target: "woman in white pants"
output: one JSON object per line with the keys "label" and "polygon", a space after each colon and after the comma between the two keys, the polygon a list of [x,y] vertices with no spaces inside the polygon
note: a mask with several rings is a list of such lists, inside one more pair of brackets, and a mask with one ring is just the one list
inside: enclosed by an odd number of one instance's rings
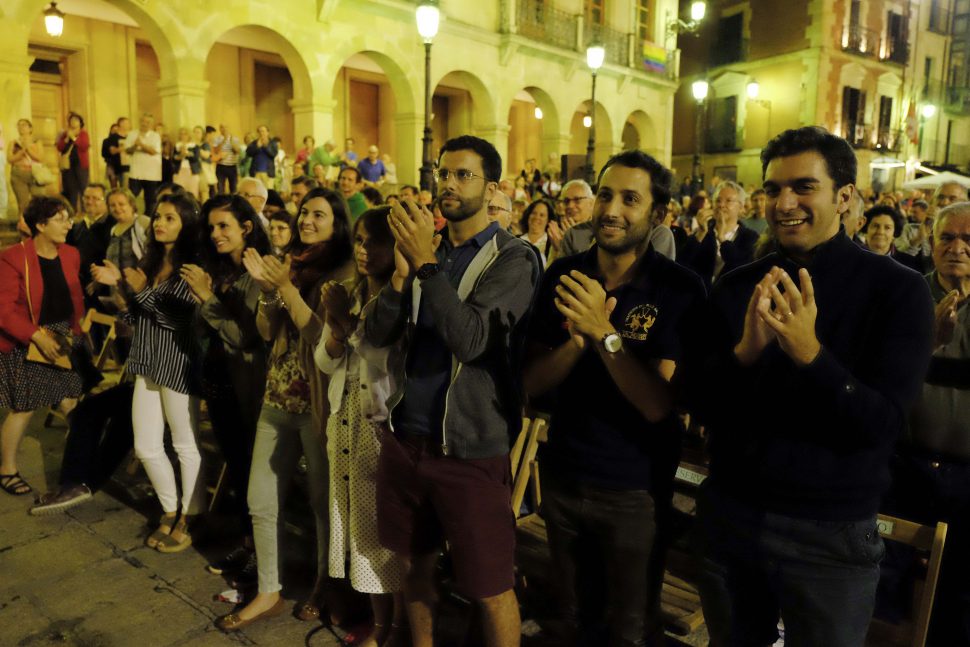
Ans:
{"label": "woman in white pants", "polygon": [[[158,199],[144,255],[138,268],[124,268],[123,278],[131,293],[128,315],[136,326],[126,370],[136,377],[132,413],[135,452],[145,468],[163,510],[159,526],[146,540],[146,545],[162,552],[179,552],[191,545],[191,521],[203,509],[205,490],[200,474],[202,461],[197,438],[198,399],[195,375],[199,358],[193,326],[196,304],[189,287],[179,274],[182,265],[197,262],[196,256],[203,247],[204,229],[198,204],[189,196],[166,195]],[[173,466],[164,450],[164,428],[167,421],[180,468],[182,492],[179,498]],[[117,278],[123,273],[107,261],[105,266]]]}

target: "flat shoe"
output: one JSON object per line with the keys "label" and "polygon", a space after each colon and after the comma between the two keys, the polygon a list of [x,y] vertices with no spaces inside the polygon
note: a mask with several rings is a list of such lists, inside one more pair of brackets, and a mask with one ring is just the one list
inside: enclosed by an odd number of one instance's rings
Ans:
{"label": "flat shoe", "polygon": [[[156,548],[161,540],[168,536],[175,524],[177,517],[176,513],[164,514],[160,519],[159,526],[145,541],[145,545],[150,548]],[[162,527],[167,527],[169,531],[164,531]]]}
{"label": "flat shoe", "polygon": [[260,620],[275,617],[282,614],[286,607],[286,601],[281,597],[274,606],[248,620],[244,620],[234,613],[227,614],[216,619],[214,625],[224,632],[231,632],[240,630]]}
{"label": "flat shoe", "polygon": [[[192,537],[189,531],[190,522],[184,514],[171,530],[173,531],[160,539],[156,546],[156,550],[162,553],[175,553],[183,551],[192,545]],[[175,537],[177,532],[180,538]]]}
{"label": "flat shoe", "polygon": [[304,602],[296,607],[294,610],[294,616],[301,621],[314,621],[320,618],[320,608],[310,602]]}

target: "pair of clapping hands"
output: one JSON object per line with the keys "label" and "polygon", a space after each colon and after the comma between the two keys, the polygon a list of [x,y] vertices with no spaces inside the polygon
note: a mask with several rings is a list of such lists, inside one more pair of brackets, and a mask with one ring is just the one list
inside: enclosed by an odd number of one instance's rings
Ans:
{"label": "pair of clapping hands", "polygon": [[746,366],[754,363],[769,344],[776,341],[784,352],[799,366],[809,365],[822,350],[815,332],[817,311],[812,280],[807,269],[801,268],[798,274],[800,285],[796,286],[791,277],[781,268],[773,267],[756,286],[749,301],[745,317],[742,339],[735,347],[734,352],[739,362]]}
{"label": "pair of clapping hands", "polygon": [[[123,282],[136,294],[142,291],[148,286],[148,277],[141,268],[127,268],[121,269],[105,258],[104,265],[99,266],[92,264],[91,269],[92,276],[97,283],[109,286],[116,286]],[[198,265],[187,264],[180,267],[180,276],[189,286],[193,299],[199,303],[203,303],[212,296],[212,277]]]}
{"label": "pair of clapping hands", "polygon": [[388,218],[390,229],[395,241],[394,255],[395,261],[395,278],[404,279],[424,265],[437,263],[436,251],[441,241],[441,235],[435,231],[434,216],[428,208],[420,205],[410,199],[404,199],[392,206]]}

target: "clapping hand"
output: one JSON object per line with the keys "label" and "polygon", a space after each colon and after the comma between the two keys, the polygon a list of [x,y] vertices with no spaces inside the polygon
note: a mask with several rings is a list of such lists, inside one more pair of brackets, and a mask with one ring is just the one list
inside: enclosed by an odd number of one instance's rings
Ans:
{"label": "clapping hand", "polygon": [[567,318],[567,326],[574,342],[580,348],[585,347],[584,337],[598,342],[607,334],[614,331],[614,326],[609,322],[609,317],[616,304],[616,300],[613,296],[608,298],[602,284],[573,269],[568,275],[561,276],[559,285],[555,287],[556,293],[555,304],[560,313]]}
{"label": "clapping hand", "polygon": [[185,264],[180,269],[180,276],[190,288],[193,299],[201,304],[207,301],[213,296],[212,283],[212,279],[210,275],[198,265],[190,264]]}
{"label": "clapping hand", "polygon": [[952,290],[935,306],[935,323],[934,327],[935,335],[935,347],[946,345],[952,341],[956,326],[957,318],[957,310],[960,300],[960,292],[957,290]]}
{"label": "clapping hand", "polygon": [[138,293],[142,291],[147,287],[148,281],[147,276],[144,271],[139,268],[125,268],[123,271],[125,281],[132,290],[133,292]]}
{"label": "clapping hand", "polygon": [[91,274],[95,281],[103,285],[110,286],[115,286],[123,279],[121,270],[109,260],[105,259],[103,267],[93,264],[90,266]]}
{"label": "clapping hand", "polygon": [[[782,349],[799,366],[809,365],[817,357],[821,350],[821,345],[815,333],[817,314],[813,285],[808,270],[804,268],[799,269],[800,290],[787,273],[779,268],[773,268],[769,276],[775,277],[768,284],[767,290],[771,300],[760,298],[756,309],[764,323],[773,330]],[[784,293],[779,289],[779,285],[784,288]]]}
{"label": "clapping hand", "polygon": [[749,301],[745,316],[742,338],[733,350],[741,366],[748,366],[754,363],[768,345],[776,339],[774,331],[761,317],[760,310],[771,307],[771,299],[768,290],[768,286],[776,281],[777,268],[773,268],[755,287]]}
{"label": "clapping hand", "polygon": [[549,220],[547,228],[547,234],[550,242],[554,249],[559,250],[563,239],[563,231],[555,220]]}
{"label": "clapping hand", "polygon": [[395,248],[406,258],[412,270],[416,270],[426,264],[438,262],[435,253],[440,240],[440,235],[436,233],[434,225],[434,216],[426,207],[420,206],[408,198],[403,204],[399,204],[392,207],[388,219],[391,230],[396,242]]}
{"label": "clapping hand", "polygon": [[263,258],[255,248],[249,247],[244,250],[242,262],[245,268],[252,278],[264,293],[269,293],[274,291],[276,287],[268,278],[265,271],[265,264]]}
{"label": "clapping hand", "polygon": [[332,330],[336,341],[343,342],[352,331],[353,323],[350,313],[350,300],[346,288],[336,281],[328,281],[321,288],[321,302],[326,310],[326,319]]}

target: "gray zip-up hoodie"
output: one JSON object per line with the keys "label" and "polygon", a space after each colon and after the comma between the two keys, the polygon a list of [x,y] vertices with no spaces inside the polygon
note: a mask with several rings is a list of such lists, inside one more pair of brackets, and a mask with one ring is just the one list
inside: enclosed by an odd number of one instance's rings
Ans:
{"label": "gray zip-up hoodie", "polygon": [[[465,272],[456,292],[443,271],[424,281],[413,281],[409,290],[399,294],[389,284],[382,290],[372,313],[365,321],[365,334],[371,344],[380,347],[392,344],[403,335],[410,335],[420,307],[430,309],[435,327],[452,354],[451,378],[445,400],[445,411],[442,423],[442,453],[460,458],[488,458],[508,453],[510,435],[521,426],[520,352],[522,340],[541,272],[535,253],[529,245],[501,229],[480,249]],[[393,422],[393,409],[404,397],[407,375],[396,376],[397,391],[387,400]],[[439,251],[439,260],[443,260],[444,251]]]}

